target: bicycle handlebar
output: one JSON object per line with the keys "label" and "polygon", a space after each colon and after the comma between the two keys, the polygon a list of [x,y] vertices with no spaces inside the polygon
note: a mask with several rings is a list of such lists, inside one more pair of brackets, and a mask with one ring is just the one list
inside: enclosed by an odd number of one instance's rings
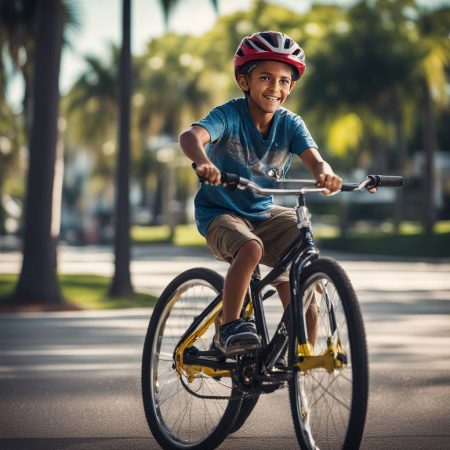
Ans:
{"label": "bicycle handlebar", "polygon": [[[280,183],[298,183],[314,185],[316,187],[310,188],[303,187],[295,189],[269,188],[264,188],[245,178],[233,173],[221,172],[221,183],[231,190],[235,190],[236,188],[243,189],[247,188],[258,194],[265,195],[277,195],[300,194],[315,192],[323,192],[327,189],[318,187],[316,180],[306,179],[286,179],[277,182]],[[378,175],[369,175],[359,183],[343,183],[341,192],[349,192],[362,191],[376,187],[401,187],[404,180],[402,176]],[[195,171],[196,167],[195,163],[191,165]],[[198,175],[200,182],[205,181]]]}
{"label": "bicycle handlebar", "polygon": [[368,175],[362,182],[358,183],[343,183],[341,190],[343,192],[362,191],[360,190],[369,189],[375,187],[401,187],[404,180],[402,176],[376,175]]}

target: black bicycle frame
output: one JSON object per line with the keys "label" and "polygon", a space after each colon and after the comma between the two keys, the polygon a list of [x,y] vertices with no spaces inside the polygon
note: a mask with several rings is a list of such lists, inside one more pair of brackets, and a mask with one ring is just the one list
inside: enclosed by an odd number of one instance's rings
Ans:
{"label": "black bicycle frame", "polygon": [[[315,246],[309,219],[300,224],[299,208],[306,207],[303,194],[298,194],[296,210],[299,224],[299,236],[283,253],[278,262],[265,277],[261,279],[258,265],[250,284],[250,296],[254,311],[256,326],[262,340],[262,349],[260,354],[270,367],[282,351],[287,340],[287,331],[289,326],[304,320],[303,305],[301,301],[294,301],[299,298],[299,290],[300,274],[305,265],[318,257],[319,251]],[[262,291],[265,287],[273,282],[285,271],[291,263],[290,272],[291,301],[283,316],[270,343],[263,305]],[[222,291],[192,323],[183,335],[175,347],[175,351],[179,346],[201,323],[214,309],[222,299]],[[298,344],[306,344],[308,340],[304,327],[297,327]],[[209,361],[204,361],[204,365],[208,366]],[[290,320],[291,316],[295,320]]]}

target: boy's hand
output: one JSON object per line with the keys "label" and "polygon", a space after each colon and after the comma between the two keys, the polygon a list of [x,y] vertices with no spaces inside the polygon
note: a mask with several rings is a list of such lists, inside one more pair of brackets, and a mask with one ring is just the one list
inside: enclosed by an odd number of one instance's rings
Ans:
{"label": "boy's hand", "polygon": [[317,184],[319,188],[326,188],[325,195],[329,195],[334,193],[340,191],[342,184],[342,179],[338,176],[334,174],[327,174],[323,173],[318,175],[317,180]]}
{"label": "boy's hand", "polygon": [[196,170],[197,174],[205,179],[206,182],[215,185],[219,185],[221,182],[221,174],[218,168],[214,164],[210,163],[206,163],[197,165]]}

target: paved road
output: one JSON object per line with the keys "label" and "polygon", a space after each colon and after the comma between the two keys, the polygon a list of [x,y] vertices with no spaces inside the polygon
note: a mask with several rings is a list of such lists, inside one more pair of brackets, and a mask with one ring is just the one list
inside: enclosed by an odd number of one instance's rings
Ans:
{"label": "paved road", "polygon": [[[141,407],[139,378],[141,350],[150,309],[137,309],[124,311],[21,314],[5,314],[0,317],[0,449],[147,449],[158,448],[147,428]],[[365,261],[352,256],[337,255],[350,275],[361,300],[369,343],[371,376],[369,412],[362,449],[450,449],[450,433],[448,427],[450,416],[450,263],[418,262],[387,260]],[[243,428],[224,443],[222,449],[255,449],[298,448],[293,434],[286,389],[263,397]],[[176,251],[161,247],[149,249],[135,249],[132,268],[134,284],[142,290],[158,293],[175,274],[186,268],[206,265],[224,273],[227,267],[203,254]],[[60,259],[61,272],[84,272],[110,274],[112,257],[105,249],[63,249]],[[18,270],[21,257],[15,253],[1,253],[0,258],[0,272]],[[270,306],[275,321],[279,308],[273,302]]]}

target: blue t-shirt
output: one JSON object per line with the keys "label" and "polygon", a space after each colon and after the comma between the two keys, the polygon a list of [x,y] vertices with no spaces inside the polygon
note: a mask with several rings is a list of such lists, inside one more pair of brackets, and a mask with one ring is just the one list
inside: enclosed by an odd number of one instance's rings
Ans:
{"label": "blue t-shirt", "polygon": [[[279,178],[285,175],[289,167],[292,153],[298,155],[305,149],[317,146],[301,117],[284,108],[280,108],[275,112],[267,138],[257,129],[251,117],[246,98],[235,99],[215,108],[203,119],[193,124],[201,126],[209,132],[211,139],[205,150],[209,158],[222,172],[234,173],[251,180],[264,187],[272,186],[275,180],[273,173]],[[262,196],[247,190],[230,190],[223,187],[203,184],[195,197],[195,215],[198,231],[205,236],[209,224],[215,217],[225,214],[232,214],[245,218],[252,222],[263,220],[269,217],[267,211],[273,207],[273,196]]]}

